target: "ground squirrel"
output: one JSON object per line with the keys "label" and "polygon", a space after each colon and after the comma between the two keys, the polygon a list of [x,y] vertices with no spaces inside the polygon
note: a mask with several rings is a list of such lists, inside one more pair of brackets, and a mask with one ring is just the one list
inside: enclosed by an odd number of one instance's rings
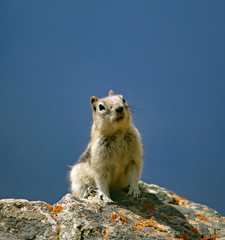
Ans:
{"label": "ground squirrel", "polygon": [[105,202],[112,202],[110,195],[110,190],[116,190],[130,185],[128,195],[133,195],[136,199],[140,193],[138,186],[138,183],[142,168],[142,146],[139,132],[138,131],[133,124],[130,110],[122,95],[115,95],[111,89],[108,96],[100,99],[96,96],[91,97],[91,102],[93,114],[93,123],[91,131],[91,139],[86,149],[72,168],[70,172],[70,181],[72,194],[78,197],[87,197],[89,192],[90,188],[94,187],[98,189],[98,196]]}

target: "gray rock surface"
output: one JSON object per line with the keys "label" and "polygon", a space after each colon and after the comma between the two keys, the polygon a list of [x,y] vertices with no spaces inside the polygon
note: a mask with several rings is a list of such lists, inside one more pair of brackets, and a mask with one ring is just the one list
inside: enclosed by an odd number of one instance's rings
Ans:
{"label": "gray rock surface", "polygon": [[149,185],[139,181],[141,192],[140,198],[136,199],[127,196],[127,189],[112,193],[112,198],[116,204],[107,204],[97,199],[94,194],[87,199],[78,199],[69,194],[63,197],[59,202],[52,206],[42,201],[30,201],[19,199],[4,199],[0,200],[0,240],[35,239],[61,240],[99,239],[154,239],[158,240],[163,239],[173,239],[194,240],[201,239],[206,240],[221,239],[225,239],[225,218],[220,216],[217,212],[203,205],[197,204],[179,196],[168,190],[155,185]]}

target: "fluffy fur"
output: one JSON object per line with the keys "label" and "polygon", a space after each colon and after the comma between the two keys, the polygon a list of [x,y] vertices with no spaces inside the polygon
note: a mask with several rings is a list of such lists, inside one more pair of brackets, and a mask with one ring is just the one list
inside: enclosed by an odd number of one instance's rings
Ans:
{"label": "fluffy fur", "polygon": [[100,99],[92,96],[91,101],[93,113],[93,123],[91,133],[91,140],[83,154],[80,157],[77,163],[72,168],[70,172],[70,178],[72,194],[78,197],[87,197],[90,187],[97,187],[99,198],[106,202],[111,202],[110,193],[110,189],[120,189],[129,185],[130,185],[128,194],[132,195],[136,198],[139,196],[140,192],[138,188],[138,183],[142,168],[142,148],[140,134],[133,124],[130,110],[122,95],[115,95],[112,89],[107,97]]}

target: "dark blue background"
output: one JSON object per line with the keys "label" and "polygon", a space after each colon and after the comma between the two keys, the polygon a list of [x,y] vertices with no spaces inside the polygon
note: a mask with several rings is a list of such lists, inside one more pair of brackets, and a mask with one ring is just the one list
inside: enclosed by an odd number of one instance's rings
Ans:
{"label": "dark blue background", "polygon": [[48,1],[2,0],[0,4],[0,108],[1,112],[0,117],[0,198],[26,198],[30,200],[42,200],[55,204],[69,189],[67,178],[69,166],[73,164],[85,148],[89,138],[92,119],[90,103],[90,96],[104,97],[111,88],[117,93],[122,93],[134,112],[133,118],[142,135],[144,150],[144,164],[142,180],[165,187],[191,200],[208,205],[225,215],[224,201],[225,197],[225,38],[225,1],[192,0],[184,1],[116,1]]}

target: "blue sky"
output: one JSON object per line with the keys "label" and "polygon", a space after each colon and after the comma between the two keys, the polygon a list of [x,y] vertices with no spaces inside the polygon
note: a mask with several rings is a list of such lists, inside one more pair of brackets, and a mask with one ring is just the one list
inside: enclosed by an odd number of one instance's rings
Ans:
{"label": "blue sky", "polygon": [[142,180],[167,188],[193,201],[207,205],[217,210],[220,214],[225,215],[224,199],[225,195],[225,19],[225,1],[191,1],[70,1],[47,1],[3,0],[0,4],[0,110],[0,159],[1,163],[0,174],[1,189],[0,198],[25,198],[31,200],[42,200],[51,204],[57,202],[69,189],[67,178],[69,168],[78,158],[88,143],[92,119],[90,101],[90,96],[104,97],[111,88],[117,93],[123,94],[132,109],[134,122],[142,134],[144,150],[144,164]]}

